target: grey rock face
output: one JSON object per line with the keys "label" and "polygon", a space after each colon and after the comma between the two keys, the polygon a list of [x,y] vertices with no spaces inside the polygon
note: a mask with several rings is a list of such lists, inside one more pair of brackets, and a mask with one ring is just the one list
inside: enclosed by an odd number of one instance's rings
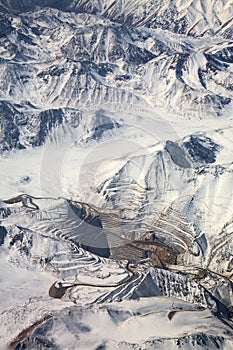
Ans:
{"label": "grey rock face", "polygon": [[19,129],[17,124],[24,124],[25,120],[24,116],[20,113],[12,106],[6,102],[0,102],[0,115],[1,137],[1,143],[0,141],[1,146],[0,151],[4,151],[9,149],[18,148],[20,149],[25,147],[19,142],[20,134]]}
{"label": "grey rock face", "polygon": [[170,155],[175,164],[183,168],[190,168],[191,166],[190,162],[188,161],[184,151],[177,143],[171,141],[167,141],[166,144],[165,148]]}
{"label": "grey rock face", "polygon": [[192,135],[189,141],[185,142],[184,143],[185,148],[187,149],[191,157],[195,162],[200,163],[208,164],[209,163],[214,163],[216,159],[217,152],[219,151],[220,147],[214,141],[207,137]]}

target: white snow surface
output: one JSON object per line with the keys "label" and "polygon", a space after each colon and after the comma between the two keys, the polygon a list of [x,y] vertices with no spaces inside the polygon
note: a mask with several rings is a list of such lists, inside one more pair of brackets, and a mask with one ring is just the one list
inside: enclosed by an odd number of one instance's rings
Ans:
{"label": "white snow surface", "polygon": [[[17,4],[10,0],[0,1],[0,8],[7,12],[3,19],[11,29],[0,37],[1,68],[0,73],[0,135],[2,139],[0,161],[0,348],[13,348],[70,350],[126,350],[131,349],[188,350],[233,349],[232,313],[233,301],[233,214],[233,183],[232,60],[232,3],[224,0],[190,0],[169,1],[131,0],[78,1],[50,2],[46,8],[27,3]],[[99,232],[106,235],[111,254],[108,258],[99,256],[79,245],[80,229],[96,213],[103,226]],[[129,245],[136,240],[149,240],[153,234],[160,240],[160,244],[177,249],[177,258],[165,266],[141,256]],[[70,200],[85,212],[84,219],[69,213]],[[52,287],[65,290],[59,298],[52,296]],[[22,195],[22,201],[10,204],[4,201]],[[98,233],[99,226],[88,224]]]}
{"label": "white snow surface", "polygon": [[[202,267],[208,264],[211,270],[230,276],[232,272],[229,268],[232,257],[232,218],[231,205],[233,198],[229,189],[232,185],[231,155],[232,145],[230,119],[212,119],[212,130],[208,122],[196,123],[175,121],[169,122],[169,116],[154,123],[150,113],[144,112],[140,119],[137,114],[127,114],[121,128],[105,133],[101,140],[93,140],[86,143],[77,141],[75,133],[68,128],[56,128],[43,147],[27,150],[19,150],[1,157],[1,195],[3,200],[19,194],[27,193],[37,197],[51,197],[51,199],[34,201],[41,209],[41,215],[49,215],[51,223],[56,222],[56,215],[66,210],[56,198],[71,198],[89,203],[109,213],[122,211],[137,220],[137,212],[143,213],[142,220],[146,223],[152,223],[161,210],[165,212],[171,204],[191,226],[193,238],[205,234],[208,243],[202,256],[194,257],[189,254],[185,257],[185,265]],[[95,349],[100,343],[106,343],[107,348],[127,348],[128,344],[143,344],[159,338],[164,344],[187,335],[192,336],[197,333],[206,333],[208,338],[216,335],[226,337],[222,348],[231,349],[230,340],[225,335],[224,325],[206,309],[202,311],[197,309],[197,305],[206,307],[204,299],[195,305],[194,297],[198,288],[190,285],[188,298],[174,293],[175,285],[179,285],[178,280],[168,288],[170,295],[179,299],[162,298],[154,282],[153,288],[156,298],[140,300],[135,305],[149,305],[145,316],[132,314],[128,319],[119,319],[116,323],[105,309],[88,307],[97,300],[107,308],[110,301],[124,300],[119,309],[131,311],[131,296],[140,285],[150,286],[144,280],[145,272],[140,273],[138,279],[114,294],[108,288],[88,287],[72,287],[61,300],[51,299],[48,295],[49,288],[58,278],[66,286],[77,283],[115,284],[127,277],[124,261],[121,266],[112,261],[96,260],[96,264],[91,261],[92,254],[80,250],[75,259],[71,256],[72,247],[64,242],[55,241],[49,223],[40,224],[38,216],[21,209],[21,203],[10,206],[2,203],[3,208],[15,208],[9,217],[3,218],[2,223],[9,231],[1,250],[2,282],[1,321],[3,333],[2,344],[7,344],[14,340],[19,333],[48,314],[57,315],[63,319],[62,323],[58,323],[52,331],[54,342],[59,349],[75,349],[78,343],[79,349]],[[177,142],[185,141],[192,134],[209,136],[219,147],[215,163],[196,166],[186,169],[178,166],[174,163],[165,149],[166,140]],[[82,321],[92,330],[79,336],[72,331],[72,335],[64,330],[70,322],[67,312],[71,302],[75,302],[79,311],[86,305],[82,315]],[[16,226],[27,228],[22,243],[11,246],[10,242],[20,230]],[[168,312],[173,310],[180,301],[182,311],[178,312],[171,321],[167,318]],[[213,259],[209,260],[212,250],[217,243],[223,243]],[[164,175],[160,174],[159,158],[163,160]],[[192,207],[186,208],[192,196],[194,198]],[[205,169],[204,174],[198,175],[199,169]],[[23,252],[24,247],[28,247],[28,254]],[[153,175],[152,169],[157,169],[157,175]],[[21,181],[28,176],[30,181]],[[52,257],[49,263],[44,258]]]}

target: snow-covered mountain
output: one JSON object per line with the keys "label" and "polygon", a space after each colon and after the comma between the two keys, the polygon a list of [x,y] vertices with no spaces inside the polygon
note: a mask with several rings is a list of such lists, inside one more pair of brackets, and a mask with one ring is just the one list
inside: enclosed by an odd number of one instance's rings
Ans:
{"label": "snow-covered mountain", "polygon": [[232,97],[232,23],[233,3],[223,0],[203,0],[157,1],[141,0],[101,1],[75,0],[59,1],[50,0],[26,1],[0,0],[0,184],[0,263],[1,273],[0,348],[19,349],[161,349],[225,349],[232,350],[233,330],[233,249],[232,230],[233,226]]}
{"label": "snow-covered mountain", "polygon": [[96,110],[104,108],[111,111],[162,107],[172,112],[183,115],[194,114],[200,118],[204,118],[208,115],[221,115],[225,107],[230,105],[232,97],[232,39],[231,24],[232,4],[228,1],[180,1],[159,1],[156,6],[148,1],[106,2],[81,1],[75,2],[51,2],[52,8],[40,8],[40,2],[20,2],[19,7],[12,1],[1,2],[4,13],[1,19],[1,86],[1,128],[3,136],[2,148],[26,147],[31,144],[37,145],[43,142],[43,137],[52,127],[70,118],[70,109],[79,115],[81,110]]}

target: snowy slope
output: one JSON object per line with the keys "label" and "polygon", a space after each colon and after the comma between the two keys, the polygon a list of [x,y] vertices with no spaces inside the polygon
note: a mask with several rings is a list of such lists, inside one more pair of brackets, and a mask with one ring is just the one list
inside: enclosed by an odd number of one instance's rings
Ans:
{"label": "snowy slope", "polygon": [[223,0],[136,1],[130,0],[106,0],[24,1],[0,0],[0,271],[0,349],[86,349],[91,350],[118,349],[231,350],[233,335],[233,233],[232,92],[232,2]]}
{"label": "snowy slope", "polygon": [[[70,119],[71,114],[80,114],[82,110],[98,110],[105,106],[108,110],[116,111],[162,107],[183,115],[191,114],[199,118],[204,118],[208,115],[222,114],[224,107],[231,103],[232,95],[232,44],[231,35],[225,35],[230,25],[231,5],[219,1],[217,13],[215,3],[193,2],[191,6],[188,2],[173,4],[169,2],[158,4],[158,9],[145,0],[139,7],[137,3],[126,3],[114,10],[120,3],[107,4],[95,11],[92,3],[64,4],[65,10],[78,12],[65,12],[58,9],[36,9],[31,12],[14,14],[10,12],[2,16],[0,85],[1,89],[1,128],[5,141],[2,150],[22,147],[26,147],[30,144],[37,145],[44,141],[40,133],[46,134],[51,127]],[[178,24],[183,26],[181,18],[191,23],[185,30],[167,27],[166,22],[176,26],[176,20],[170,21],[169,16],[175,18],[177,12]],[[161,20],[160,25],[154,24],[146,17]],[[30,132],[37,123],[42,127],[34,131],[34,138]],[[9,132],[17,139],[16,143],[10,142]],[[25,135],[26,139],[20,142],[21,135]],[[118,10],[123,17],[120,21]],[[146,20],[141,22],[141,15]],[[44,119],[50,119],[47,124]],[[131,11],[135,18],[131,18]]]}
{"label": "snowy slope", "polygon": [[[232,196],[228,189],[232,185],[231,158],[231,128],[227,127],[210,132],[208,125],[199,126],[206,132],[197,132],[191,139],[188,128],[182,123],[179,132],[183,137],[178,139],[172,128],[161,129],[155,144],[157,126],[152,135],[143,126],[144,122],[150,125],[145,113],[143,120],[135,127],[123,126],[103,135],[101,139],[75,144],[76,135],[68,129],[58,129],[42,149],[22,150],[3,159],[2,184],[10,171],[3,196],[4,200],[19,193],[31,193],[37,197],[42,195],[45,199],[34,199],[30,203],[30,196],[25,195],[23,202],[12,204],[2,203],[2,226],[6,230],[1,255],[5,265],[10,263],[30,285],[33,279],[33,289],[24,288],[20,293],[20,307],[13,302],[3,303],[4,342],[21,341],[28,348],[38,348],[43,344],[57,348],[69,347],[94,348],[99,344],[106,344],[106,348],[127,348],[144,346],[149,349],[154,346],[177,346],[177,342],[190,347],[199,344],[201,349],[217,346],[230,349],[231,340],[229,311],[232,304],[232,219],[231,206]],[[153,232],[158,240],[163,239],[166,246],[179,250],[176,264],[169,266],[169,271],[151,266],[159,266],[152,253],[152,264],[136,265],[134,259],[141,259],[133,242],[135,238],[145,240]],[[124,300],[126,304],[122,310],[129,309],[132,300],[148,297],[151,303],[145,314],[155,313],[157,300],[150,297],[170,297],[153,320],[137,313],[119,316],[115,322],[112,312],[107,311],[108,316],[103,316],[96,303],[111,309],[110,303]],[[109,260],[92,254],[95,235],[105,235],[111,252]],[[189,310],[180,315],[182,321],[186,316],[192,319],[188,333],[178,318],[171,331],[169,318],[175,311],[175,321],[178,300],[183,304],[178,309]],[[95,204],[93,208],[85,207],[78,215],[73,206],[60,196]],[[3,278],[5,290],[11,294],[21,281],[6,277]],[[100,328],[98,318],[105,319],[106,324],[112,324],[112,333],[107,336],[104,331],[104,323]],[[147,324],[160,323],[164,319],[164,334]],[[93,220],[97,212],[103,227],[100,231]],[[48,294],[56,280],[55,291],[50,292],[51,296],[60,295],[61,299],[51,299]],[[134,279],[130,279],[132,272],[126,269],[128,258],[135,275]],[[26,338],[29,334],[27,330],[33,323],[35,331],[32,337]],[[143,331],[140,338],[135,337],[139,324]],[[75,303],[77,309],[67,311],[71,301]],[[57,324],[47,318],[62,318]],[[135,326],[123,332],[128,322]],[[87,251],[77,247],[76,243],[85,245]],[[203,314],[206,327],[200,325]],[[41,305],[36,307],[34,301],[39,299]],[[77,286],[81,283],[86,283],[94,286]],[[83,233],[91,235],[91,243]],[[136,117],[130,113],[126,120]],[[26,169],[22,162],[22,158],[28,165]],[[28,319],[27,323],[21,323],[21,319]],[[11,172],[11,166],[18,171]],[[64,327],[70,330],[64,333]],[[206,323],[207,316],[211,323]],[[28,305],[28,294],[31,300]],[[132,337],[127,338],[128,332]]]}

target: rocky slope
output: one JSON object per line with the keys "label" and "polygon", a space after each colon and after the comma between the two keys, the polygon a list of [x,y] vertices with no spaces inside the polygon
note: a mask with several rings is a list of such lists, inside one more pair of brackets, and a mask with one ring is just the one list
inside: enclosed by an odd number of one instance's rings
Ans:
{"label": "rocky slope", "polygon": [[[182,115],[193,114],[197,117],[204,118],[208,115],[220,115],[232,101],[232,62],[231,7],[229,2],[220,1],[217,6],[214,1],[159,2],[155,7],[150,1],[130,2],[51,2],[52,8],[37,7],[44,2],[23,2],[20,6],[10,1],[2,2],[1,40],[1,130],[3,137],[2,150],[41,144],[49,130],[56,125],[69,119],[71,109],[78,114],[83,110],[91,111],[105,108],[110,111],[162,107]],[[34,131],[35,137],[30,134],[36,124],[42,125]],[[10,121],[4,121],[10,113]],[[23,130],[26,123],[29,130]]]}
{"label": "rocky slope", "polygon": [[232,349],[233,309],[232,279],[233,275],[232,214],[233,195],[232,158],[232,4],[225,0],[135,1],[44,0],[30,1],[0,0],[0,183],[4,185],[0,192],[0,267],[1,271],[0,348],[23,349],[168,349]]}

